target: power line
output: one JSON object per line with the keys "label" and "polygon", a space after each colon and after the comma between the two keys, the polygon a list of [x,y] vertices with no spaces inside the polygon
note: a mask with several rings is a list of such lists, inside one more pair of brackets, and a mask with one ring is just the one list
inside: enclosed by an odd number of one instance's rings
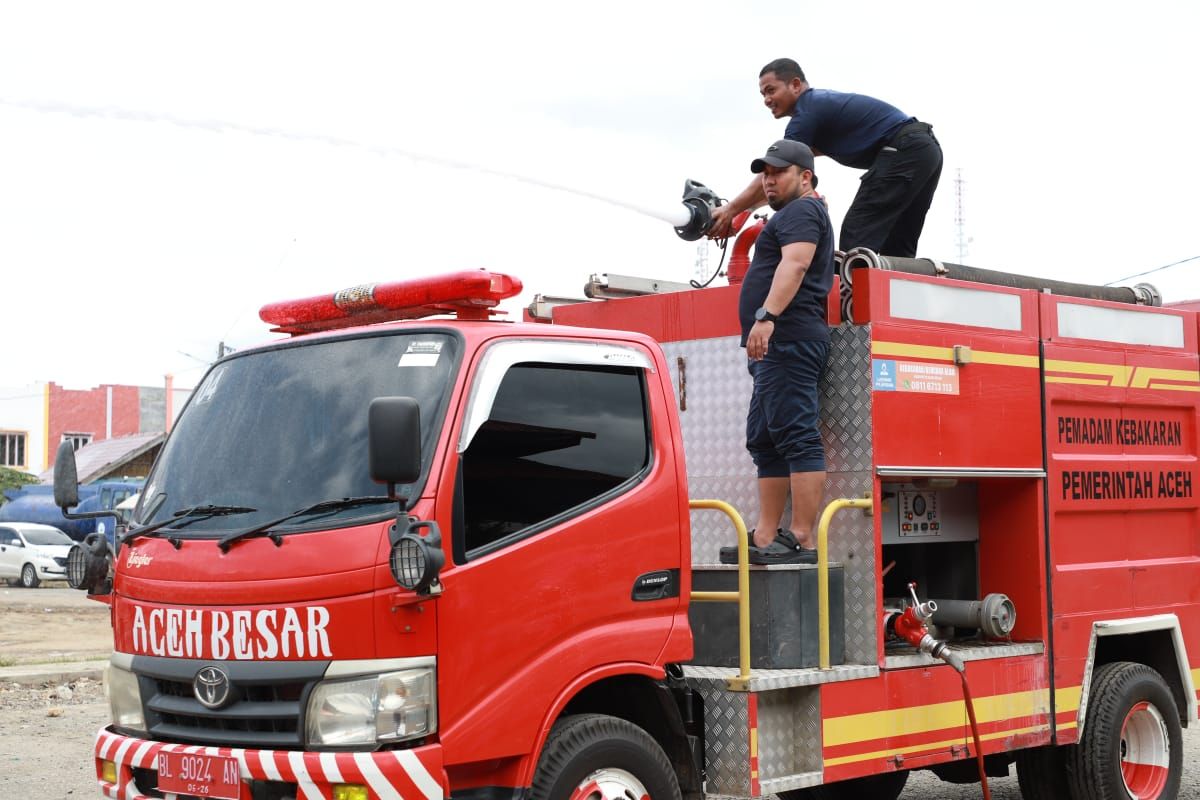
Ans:
{"label": "power line", "polygon": [[1110,286],[1114,284],[1151,274],[1177,265],[1200,259],[1200,255],[1197,255],[1164,265],[1153,269],[1110,281],[1110,282],[1103,285]]}

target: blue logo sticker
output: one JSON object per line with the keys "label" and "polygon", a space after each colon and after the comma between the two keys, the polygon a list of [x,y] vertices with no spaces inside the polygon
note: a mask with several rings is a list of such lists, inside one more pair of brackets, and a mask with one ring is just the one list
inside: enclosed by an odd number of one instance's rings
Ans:
{"label": "blue logo sticker", "polygon": [[896,391],[896,362],[892,360],[873,360],[873,388],[877,391]]}

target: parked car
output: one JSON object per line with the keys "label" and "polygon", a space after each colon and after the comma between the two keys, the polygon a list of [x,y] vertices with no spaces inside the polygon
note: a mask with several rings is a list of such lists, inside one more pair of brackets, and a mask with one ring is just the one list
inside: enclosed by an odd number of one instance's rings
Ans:
{"label": "parked car", "polygon": [[15,581],[23,588],[36,588],[42,580],[65,580],[68,550],[76,543],[58,528],[48,525],[33,523],[6,522],[0,524],[0,578],[11,582]]}

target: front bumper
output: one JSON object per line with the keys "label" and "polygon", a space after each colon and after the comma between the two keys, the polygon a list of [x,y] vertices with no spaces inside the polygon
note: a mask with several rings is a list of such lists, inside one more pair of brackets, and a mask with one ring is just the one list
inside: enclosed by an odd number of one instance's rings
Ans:
{"label": "front bumper", "polygon": [[[216,748],[163,743],[121,735],[103,727],[98,733],[94,748],[95,769],[103,797],[119,800],[157,800],[165,796],[157,792],[146,794],[137,785],[134,770],[154,772],[158,753],[163,749],[234,757],[238,760],[242,782],[261,781],[293,786],[297,800],[318,800],[331,797],[333,785],[346,783],[366,785],[370,800],[443,800],[448,794],[447,780],[442,765],[441,744],[435,744],[411,749],[370,752],[323,752]],[[105,760],[115,762],[117,769],[117,783],[109,783],[101,778],[101,763]],[[251,796],[247,787],[242,794],[248,800]]]}
{"label": "front bumper", "polygon": [[36,570],[39,580],[66,580],[66,568],[54,565],[35,564]]}

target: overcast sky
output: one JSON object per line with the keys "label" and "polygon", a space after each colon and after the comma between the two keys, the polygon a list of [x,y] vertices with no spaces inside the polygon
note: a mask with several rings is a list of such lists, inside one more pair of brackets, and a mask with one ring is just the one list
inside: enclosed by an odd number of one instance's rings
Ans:
{"label": "overcast sky", "polygon": [[[1100,284],[1200,254],[1195,35],[1200,28],[1200,5],[1194,2],[882,3],[439,3],[251,3],[4,3],[0,8],[0,287],[5,338],[0,387],[52,380],[75,388],[110,382],[161,385],[165,372],[192,386],[221,342],[239,348],[272,338],[256,311],[265,303],[357,285],[474,267],[512,272],[526,283],[512,315],[537,292],[580,297],[590,274],[610,272],[684,281],[696,276],[697,244],[678,241],[668,224],[612,205],[449,164],[472,164],[560,184],[654,209],[675,210],[685,178],[701,180],[729,198],[746,185],[749,162],[783,131],[757,97],[757,70],[777,56],[797,58],[814,86],[875,95],[934,125],[945,152],[945,171],[921,241],[920,255],[958,262],[954,178],[963,172],[967,265]],[[859,173],[819,158],[816,169],[837,225],[854,194]],[[1170,301],[1200,297],[1200,259],[1146,276]]]}

